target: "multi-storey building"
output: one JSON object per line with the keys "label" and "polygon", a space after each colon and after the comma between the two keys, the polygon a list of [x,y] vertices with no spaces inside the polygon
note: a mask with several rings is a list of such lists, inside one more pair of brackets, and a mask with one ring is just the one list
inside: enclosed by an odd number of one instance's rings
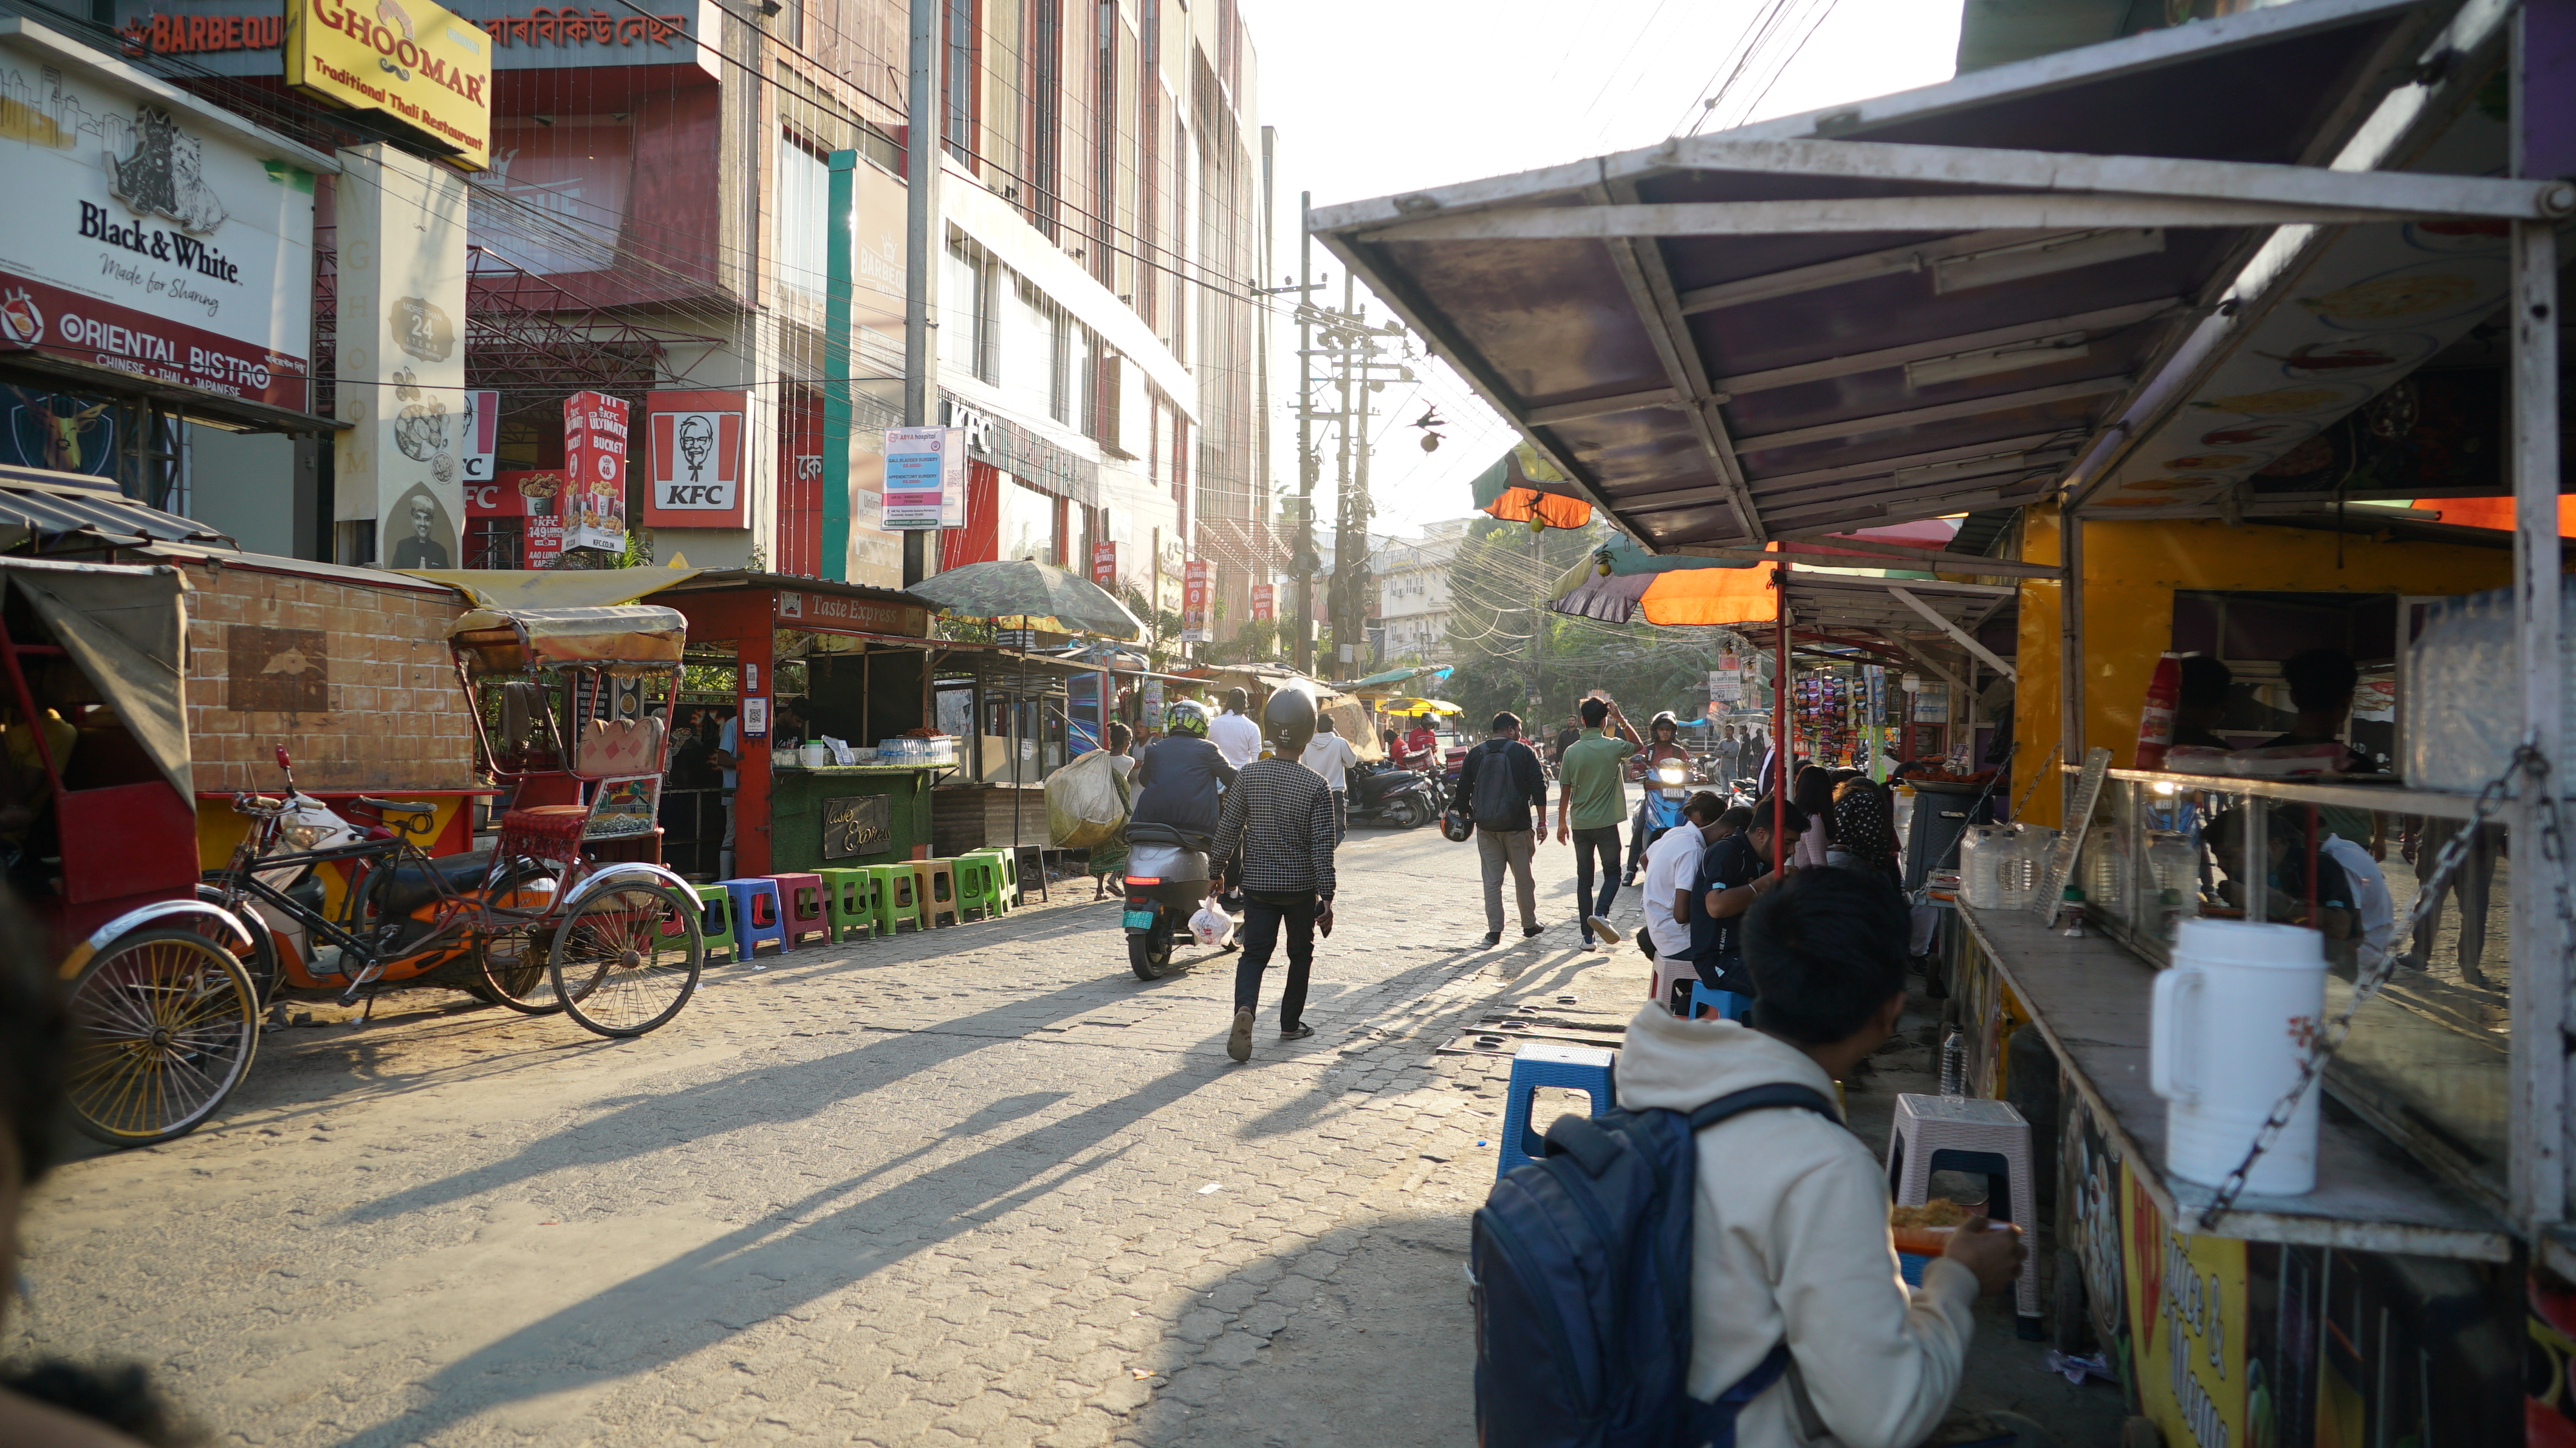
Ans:
{"label": "multi-storey building", "polygon": [[1450,608],[1449,569],[1466,537],[1472,519],[1454,519],[1426,524],[1417,538],[1379,540],[1371,555],[1370,571],[1375,583],[1376,611],[1370,622],[1379,660],[1385,664],[1437,662],[1448,629]]}
{"label": "multi-storey building", "polygon": [[[940,146],[916,158],[905,134],[907,7],[902,0],[600,0],[606,8],[453,0],[451,8],[489,34],[494,65],[491,168],[469,178],[471,267],[462,340],[468,389],[497,393],[496,473],[561,465],[563,400],[585,388],[639,402],[654,388],[736,391],[745,415],[741,527],[654,529],[659,556],[899,584],[900,538],[875,526],[877,431],[899,421],[907,168],[942,166],[937,323],[941,418],[967,429],[972,467],[965,526],[940,535],[941,564],[1030,556],[1089,571],[1096,543],[1114,543],[1120,580],[1173,606],[1185,557],[1213,559],[1237,620],[1269,549],[1261,310],[1248,291],[1264,264],[1267,150],[1256,113],[1256,60],[1233,0],[950,0],[945,13]],[[219,430],[170,413],[162,446],[90,449],[94,471],[135,470],[129,489],[224,521],[250,546],[358,563],[375,560],[374,497],[334,488],[332,448],[314,442],[349,403],[334,390],[337,177],[315,180],[314,385],[301,444],[293,417],[226,415]],[[338,115],[277,90],[280,34],[255,0],[98,0],[97,20],[4,0],[96,47],[325,153],[362,138]],[[821,558],[828,158],[856,152],[855,319],[848,346],[858,434],[849,556],[836,569]],[[77,420],[94,399],[124,406],[122,382],[56,373],[28,381],[17,406]],[[465,526],[462,561],[507,564],[526,555],[506,506]]]}

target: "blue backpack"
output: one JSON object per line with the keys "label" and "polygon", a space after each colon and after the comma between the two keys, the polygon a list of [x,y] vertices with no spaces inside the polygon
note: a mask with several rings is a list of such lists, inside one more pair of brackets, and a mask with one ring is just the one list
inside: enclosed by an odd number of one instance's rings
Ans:
{"label": "blue backpack", "polygon": [[1787,1344],[1777,1344],[1755,1370],[1712,1402],[1694,1399],[1685,1391],[1692,1346],[1690,1291],[1696,1132],[1745,1111],[1796,1106],[1840,1121],[1833,1103],[1808,1088],[1777,1082],[1732,1093],[1691,1111],[1614,1109],[1598,1118],[1563,1115],[1546,1131],[1546,1156],[1504,1175],[1474,1219],[1471,1255],[1477,1334],[1475,1390],[1479,1448],[1732,1448],[1739,1411],[1780,1377],[1790,1363]]}

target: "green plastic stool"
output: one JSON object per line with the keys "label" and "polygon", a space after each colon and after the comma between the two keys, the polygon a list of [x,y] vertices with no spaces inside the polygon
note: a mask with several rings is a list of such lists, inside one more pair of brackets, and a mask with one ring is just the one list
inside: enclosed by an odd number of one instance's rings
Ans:
{"label": "green plastic stool", "polygon": [[1020,903],[1016,864],[1011,851],[1002,847],[984,847],[963,853],[957,858],[962,869],[970,861],[980,861],[989,863],[996,914],[1005,913],[1018,907]]}
{"label": "green plastic stool", "polygon": [[908,863],[862,866],[871,877],[873,884],[873,908],[877,931],[891,936],[902,922],[909,920],[917,930],[927,930],[930,924],[921,911],[914,872]]}
{"label": "green plastic stool", "polygon": [[727,962],[739,961],[740,949],[735,927],[731,894],[723,885],[703,884],[693,887],[699,903],[700,929],[705,956],[711,960],[717,950],[725,950]]}
{"label": "green plastic stool", "polygon": [[952,864],[954,887],[961,920],[965,910],[979,911],[983,918],[998,918],[1005,912],[1001,897],[1000,873],[994,860],[983,852],[972,852],[955,858]]}
{"label": "green plastic stool", "polygon": [[877,921],[876,896],[878,885],[868,868],[844,868],[816,869],[823,881],[828,938],[838,944],[853,935],[874,935]]}

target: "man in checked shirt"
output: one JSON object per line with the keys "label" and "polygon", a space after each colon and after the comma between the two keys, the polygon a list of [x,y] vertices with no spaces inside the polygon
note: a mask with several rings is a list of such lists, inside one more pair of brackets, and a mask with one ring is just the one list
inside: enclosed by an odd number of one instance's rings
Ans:
{"label": "man in checked shirt", "polygon": [[1315,1034],[1302,1021],[1316,930],[1331,933],[1336,831],[1330,791],[1323,780],[1299,761],[1316,732],[1317,713],[1313,697],[1292,688],[1274,691],[1264,710],[1264,731],[1274,755],[1245,765],[1223,798],[1213,860],[1218,865],[1239,858],[1246,908],[1236,980],[1234,1016],[1226,1050],[1233,1061],[1248,1061],[1262,976],[1276,945],[1282,922],[1288,926],[1289,971],[1282,998],[1280,1039],[1292,1042]]}

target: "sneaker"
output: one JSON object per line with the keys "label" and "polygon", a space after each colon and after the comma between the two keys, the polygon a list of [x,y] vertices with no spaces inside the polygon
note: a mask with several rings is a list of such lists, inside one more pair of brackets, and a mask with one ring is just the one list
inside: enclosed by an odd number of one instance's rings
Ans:
{"label": "sneaker", "polygon": [[1310,1038],[1315,1034],[1314,1027],[1302,1024],[1296,1026],[1283,1028],[1279,1034],[1280,1041],[1292,1041]]}
{"label": "sneaker", "polygon": [[1250,1008],[1236,1010],[1227,1043],[1227,1054],[1238,1063],[1248,1061],[1251,1053],[1251,1043],[1254,1015]]}
{"label": "sneaker", "polygon": [[1487,948],[1492,948],[1498,946],[1501,940],[1501,934],[1498,930],[1486,934],[1483,938],[1483,945]]}
{"label": "sneaker", "polygon": [[1622,888],[1635,888],[1638,884],[1638,873],[1632,868],[1622,878]]}
{"label": "sneaker", "polygon": [[1522,930],[1522,935],[1524,939],[1535,937],[1543,933],[1546,927],[1539,925],[1525,925]]}
{"label": "sneaker", "polygon": [[1620,929],[1607,919],[1599,916],[1591,916],[1585,922],[1590,931],[1602,944],[1616,944],[1623,940],[1624,936]]}

